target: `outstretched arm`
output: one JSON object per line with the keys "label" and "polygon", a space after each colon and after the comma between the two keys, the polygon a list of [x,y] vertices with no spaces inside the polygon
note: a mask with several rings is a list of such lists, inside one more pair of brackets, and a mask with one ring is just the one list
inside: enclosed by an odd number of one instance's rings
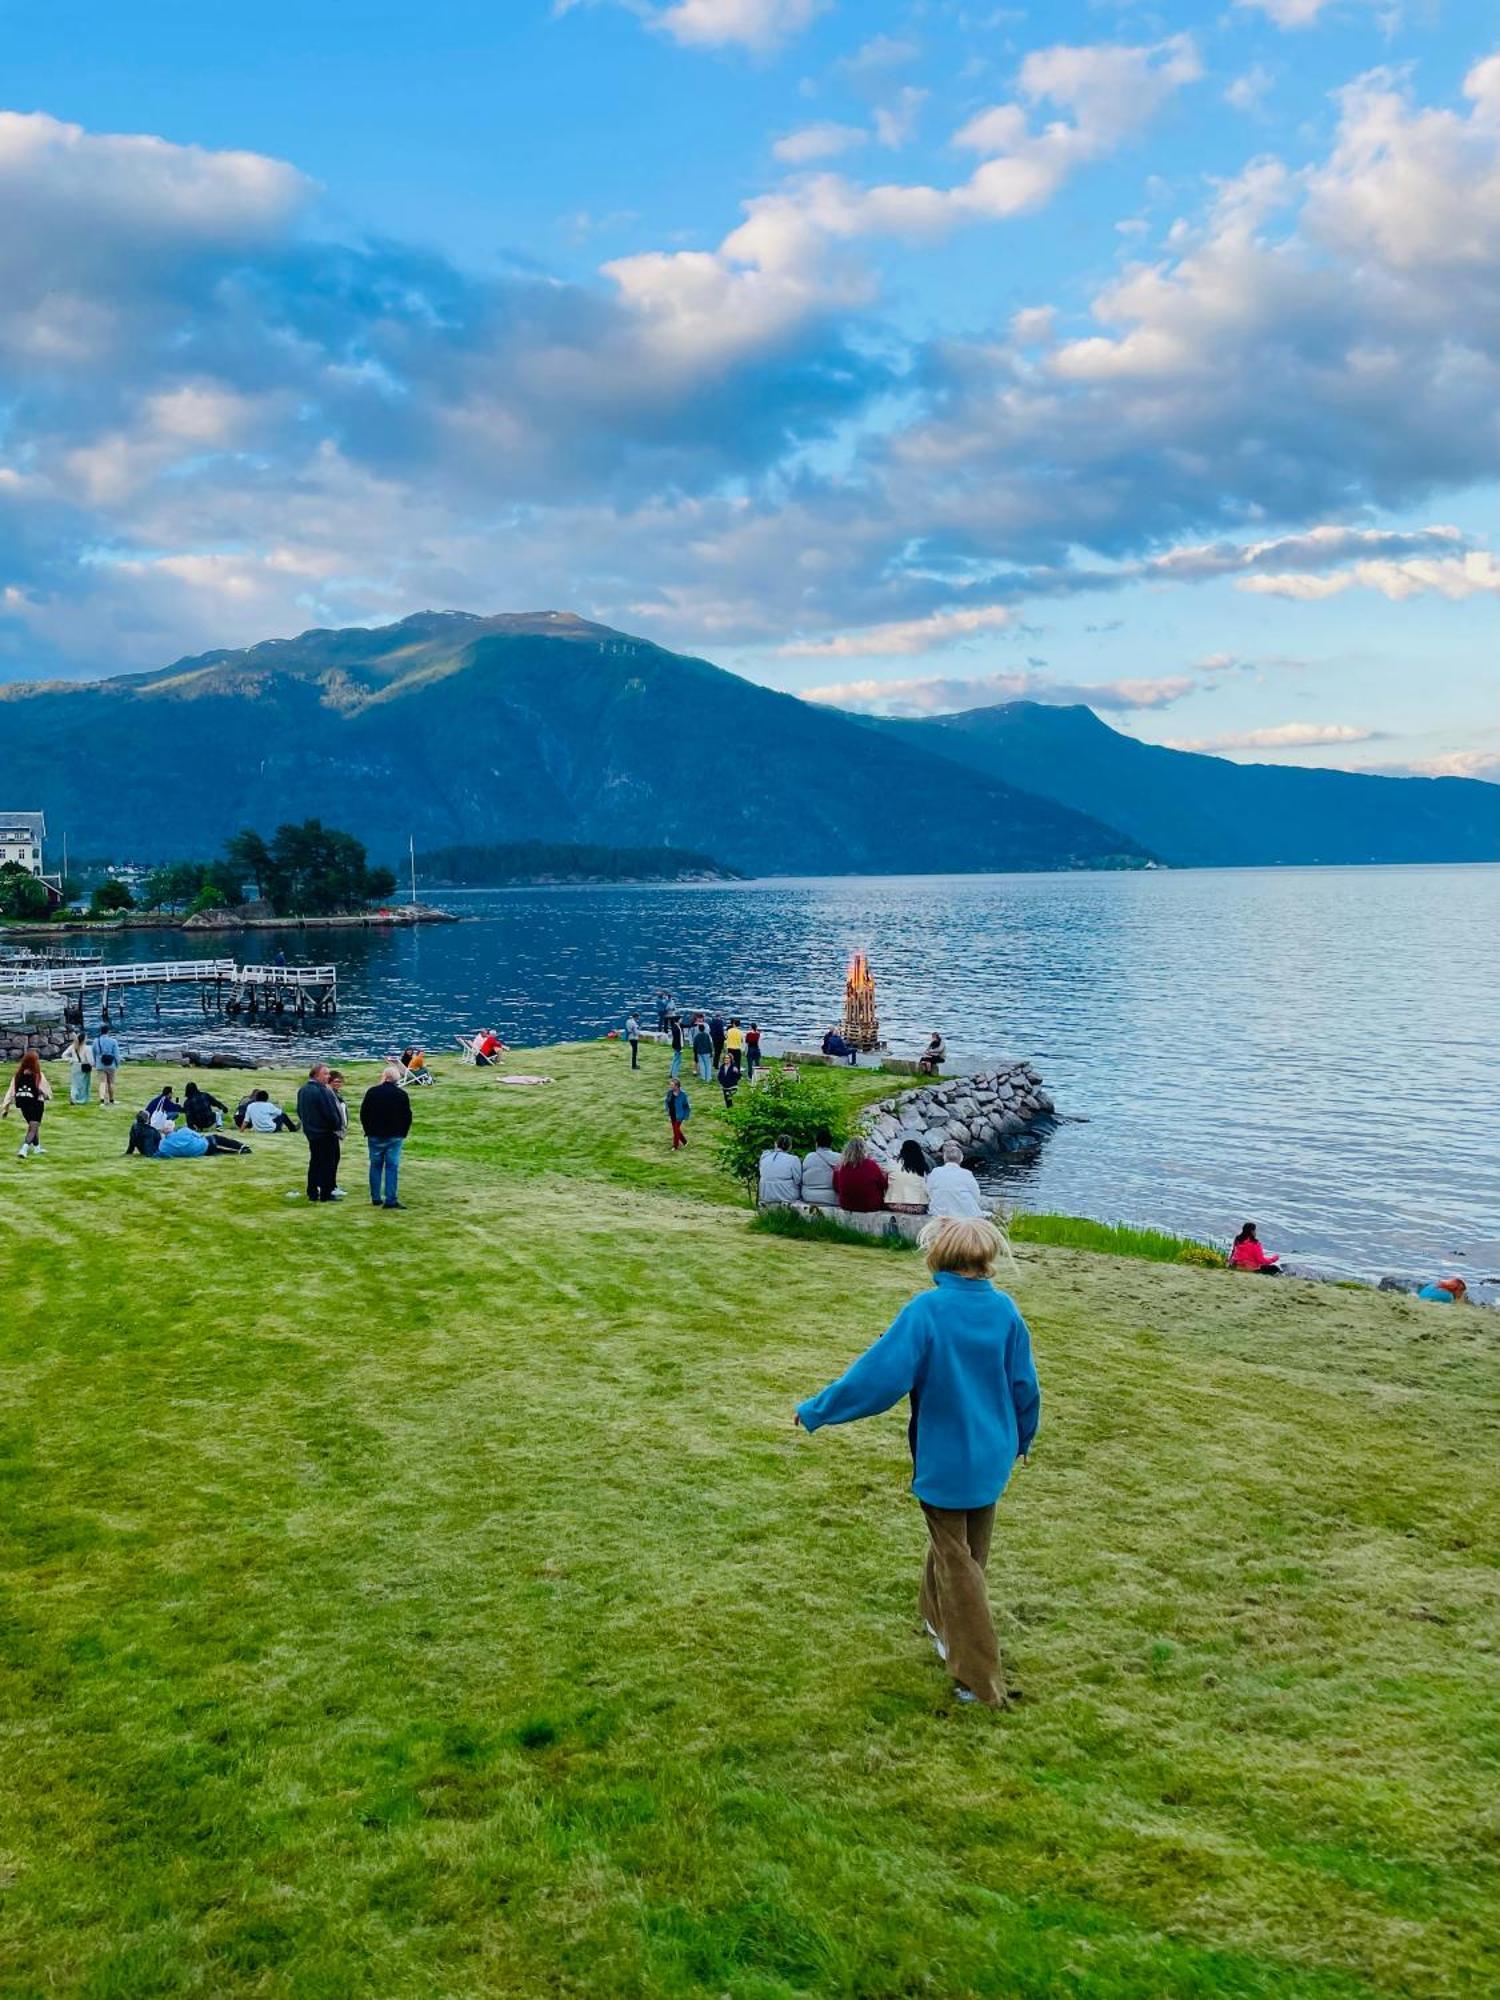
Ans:
{"label": "outstretched arm", "polygon": [[825,1425],[849,1422],[887,1410],[912,1390],[926,1345],[922,1316],[908,1305],[888,1329],[839,1379],[798,1407],[796,1420],[810,1432]]}

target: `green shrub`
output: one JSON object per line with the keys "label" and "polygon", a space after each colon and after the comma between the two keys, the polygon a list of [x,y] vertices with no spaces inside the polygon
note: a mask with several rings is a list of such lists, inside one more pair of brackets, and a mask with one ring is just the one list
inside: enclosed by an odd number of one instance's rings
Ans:
{"label": "green shrub", "polygon": [[888,1252],[909,1253],[920,1248],[915,1242],[897,1232],[873,1234],[855,1229],[831,1216],[820,1215],[810,1216],[791,1208],[775,1207],[760,1211],[748,1225],[758,1232],[784,1238],[876,1249]]}
{"label": "green shrub", "polygon": [[849,1133],[855,1113],[829,1074],[809,1069],[793,1074],[779,1068],[763,1069],[755,1085],[742,1085],[726,1113],[715,1143],[717,1163],[754,1193],[757,1184],[759,1155],[785,1133],[799,1154],[812,1150],[819,1127],[831,1131],[835,1144],[841,1146]]}

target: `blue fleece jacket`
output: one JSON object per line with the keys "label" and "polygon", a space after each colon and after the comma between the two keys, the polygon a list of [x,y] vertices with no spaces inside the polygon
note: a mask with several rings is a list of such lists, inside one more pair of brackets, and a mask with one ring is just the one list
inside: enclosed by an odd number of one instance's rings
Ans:
{"label": "blue fleece jacket", "polygon": [[908,1395],[912,1403],[910,1434],[915,1467],[912,1489],[919,1499],[946,1510],[989,1506],[1004,1491],[1016,1458],[1028,1450],[1038,1426],[1041,1399],[1027,1326],[1011,1299],[987,1280],[938,1272],[934,1289],[913,1299],[876,1343],[836,1381],[799,1407],[800,1422],[809,1431],[883,1412]]}

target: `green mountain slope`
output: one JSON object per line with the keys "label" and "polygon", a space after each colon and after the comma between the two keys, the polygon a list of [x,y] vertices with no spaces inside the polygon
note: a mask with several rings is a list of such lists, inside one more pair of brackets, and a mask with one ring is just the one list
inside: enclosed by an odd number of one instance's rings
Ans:
{"label": "green mountain slope", "polygon": [[1074,807],[1119,828],[1167,862],[1175,866],[1500,861],[1500,786],[1472,780],[1390,777],[1270,765],[1239,765],[1220,758],[1145,744],[1111,729],[1087,708],[1047,706],[1023,701],[922,721],[882,721],[873,726],[886,737],[948,756],[975,775],[1010,784]]}
{"label": "green mountain slope", "polygon": [[66,829],[73,850],[140,859],[211,852],[230,830],[316,815],[359,834],[377,861],[401,855],[413,835],[419,848],[528,839],[698,848],[745,872],[921,872],[1139,864],[1145,850],[1084,814],[969,773],[958,778],[949,760],[694,660],[565,614],[486,617],[428,612],[379,630],[326,631],[181,661],[163,671],[90,683],[14,686],[0,690],[0,727],[10,768],[32,774],[26,804],[45,809],[54,840]]}

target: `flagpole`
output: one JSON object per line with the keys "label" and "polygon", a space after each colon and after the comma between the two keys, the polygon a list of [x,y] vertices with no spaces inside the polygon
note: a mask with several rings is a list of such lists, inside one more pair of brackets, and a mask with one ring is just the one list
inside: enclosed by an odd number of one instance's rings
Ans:
{"label": "flagpole", "polygon": [[410,875],[410,901],[413,906],[417,901],[415,858],[414,849],[414,836],[409,835]]}

